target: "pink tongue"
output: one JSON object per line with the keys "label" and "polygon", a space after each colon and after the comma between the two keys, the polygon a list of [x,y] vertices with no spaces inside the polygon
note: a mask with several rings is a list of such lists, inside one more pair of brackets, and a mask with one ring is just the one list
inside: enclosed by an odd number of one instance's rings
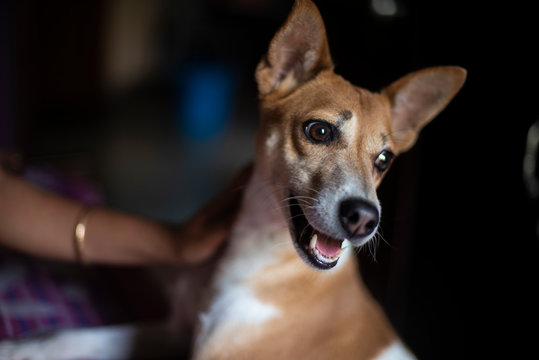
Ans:
{"label": "pink tongue", "polygon": [[318,235],[316,247],[319,252],[326,257],[330,258],[334,257],[338,255],[341,249],[341,245],[342,241],[335,240],[319,233]]}

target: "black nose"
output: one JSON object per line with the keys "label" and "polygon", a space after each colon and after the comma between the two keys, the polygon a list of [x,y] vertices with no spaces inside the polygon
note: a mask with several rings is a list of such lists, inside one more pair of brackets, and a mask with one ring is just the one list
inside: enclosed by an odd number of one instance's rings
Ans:
{"label": "black nose", "polygon": [[340,206],[340,220],[342,225],[347,232],[350,238],[357,237],[365,237],[371,235],[375,230],[379,222],[379,213],[377,208],[371,203],[361,199],[354,198],[343,201]]}

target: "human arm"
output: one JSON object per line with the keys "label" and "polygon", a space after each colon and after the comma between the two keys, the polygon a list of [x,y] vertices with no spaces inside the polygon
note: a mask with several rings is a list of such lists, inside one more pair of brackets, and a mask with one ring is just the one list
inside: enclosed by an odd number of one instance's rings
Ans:
{"label": "human arm", "polygon": [[[247,181],[250,171],[245,169],[222,194],[182,225],[166,224],[101,207],[91,208],[87,215],[83,249],[83,260],[88,263],[115,264],[121,265],[162,264],[170,263],[179,264],[195,264],[203,261],[212,256],[228,236],[241,202],[241,186]],[[0,244],[36,256],[58,260],[71,261],[76,259],[75,245],[73,240],[75,224],[79,221],[83,205],[77,202],[40,189],[18,177],[7,173],[0,168]]]}

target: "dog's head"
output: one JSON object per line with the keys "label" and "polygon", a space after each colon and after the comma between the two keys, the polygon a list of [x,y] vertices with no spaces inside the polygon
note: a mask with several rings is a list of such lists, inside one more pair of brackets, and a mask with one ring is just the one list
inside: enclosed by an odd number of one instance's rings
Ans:
{"label": "dog's head", "polygon": [[323,21],[315,5],[309,0],[298,0],[286,22],[271,41],[268,52],[257,67],[256,76],[260,97],[261,126],[257,135],[257,165],[270,182],[275,195],[282,204],[297,251],[308,264],[318,269],[329,269],[336,265],[345,239],[355,246],[361,246],[374,236],[378,227],[381,208],[375,191],[396,155],[407,150],[413,145],[420,130],[446,106],[464,83],[466,71],[457,67],[435,67],[412,73],[395,82],[378,94],[355,86],[334,73]]}

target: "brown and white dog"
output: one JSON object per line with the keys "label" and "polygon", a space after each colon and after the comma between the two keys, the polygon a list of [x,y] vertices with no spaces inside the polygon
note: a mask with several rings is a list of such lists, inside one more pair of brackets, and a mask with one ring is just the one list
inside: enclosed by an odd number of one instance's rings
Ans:
{"label": "brown and white dog", "polygon": [[[412,355],[401,342],[378,305],[360,280],[354,250],[368,242],[377,232],[381,208],[375,192],[395,156],[409,149],[414,143],[420,130],[448,104],[464,83],[466,71],[458,67],[435,67],[412,73],[395,82],[381,92],[375,93],[353,85],[334,72],[323,22],[316,6],[309,0],[297,0],[286,22],[271,41],[268,52],[255,71],[259,90],[261,123],[256,138],[256,157],[251,178],[245,190],[242,209],[227,247],[210,276],[211,284],[209,291],[194,291],[200,284],[195,281],[176,289],[179,298],[173,300],[178,311],[195,315],[194,322],[187,325],[187,332],[195,333],[191,353],[192,359],[412,359]],[[94,358],[116,358],[135,356],[128,351],[136,331],[129,327],[118,327],[106,330],[82,330],[62,333],[41,343],[12,344],[2,349],[12,359],[57,359],[87,356]],[[149,329],[135,337],[143,342],[151,338],[165,339]],[[164,347],[147,347],[145,351],[149,358],[155,357]],[[186,309],[186,288],[195,298]]]}

